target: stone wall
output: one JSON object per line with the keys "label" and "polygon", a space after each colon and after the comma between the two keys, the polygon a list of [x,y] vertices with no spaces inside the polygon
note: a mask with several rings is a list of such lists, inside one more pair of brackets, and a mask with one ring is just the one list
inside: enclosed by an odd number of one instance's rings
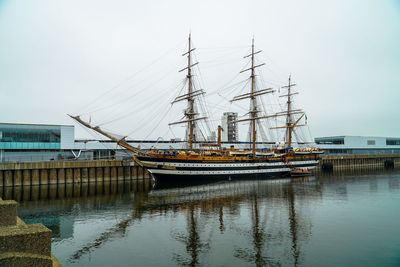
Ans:
{"label": "stone wall", "polygon": [[129,161],[109,160],[100,160],[96,161],[57,161],[35,162],[14,162],[0,163],[0,187],[41,185],[64,184],[91,183],[107,183],[111,181],[122,180],[141,180],[150,178],[150,175],[146,169]]}
{"label": "stone wall", "polygon": [[5,267],[10,266],[26,267],[30,266],[45,267],[62,267],[61,263],[51,254],[51,231],[42,224],[33,224],[29,225],[24,223],[17,215],[17,202],[12,200],[3,201],[0,197],[0,265]]}
{"label": "stone wall", "polygon": [[380,154],[378,155],[350,155],[322,156],[320,162],[321,169],[329,170],[338,169],[336,170],[363,169],[372,169],[395,168],[400,167],[400,154]]}

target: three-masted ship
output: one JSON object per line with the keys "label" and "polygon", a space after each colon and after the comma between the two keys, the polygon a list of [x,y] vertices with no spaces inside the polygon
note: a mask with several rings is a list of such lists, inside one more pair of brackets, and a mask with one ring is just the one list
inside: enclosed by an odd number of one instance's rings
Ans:
{"label": "three-masted ship", "polygon": [[[172,103],[187,101],[187,107],[184,112],[185,119],[168,125],[187,124],[187,149],[179,151],[173,150],[168,151],[152,150],[146,151],[133,147],[123,138],[119,138],[106,132],[99,127],[84,121],[78,116],[68,115],[84,126],[93,130],[116,142],[122,147],[132,152],[133,159],[138,164],[147,168],[156,180],[161,181],[182,179],[186,180],[201,179],[236,178],[261,178],[291,176],[301,176],[307,174],[319,164],[319,154],[324,153],[317,148],[312,147],[292,148],[294,128],[306,125],[300,123],[306,114],[301,110],[292,108],[292,97],[295,93],[291,90],[293,85],[290,76],[288,86],[282,87],[287,89],[287,94],[280,96],[287,98],[287,109],[278,113],[267,115],[261,113],[257,100],[259,96],[274,92],[273,88],[259,89],[255,87],[256,75],[256,69],[264,64],[255,65],[255,55],[262,51],[255,51],[253,38],[250,54],[244,57],[251,57],[251,67],[240,72],[250,72],[250,92],[233,97],[232,102],[250,99],[250,107],[248,118],[235,121],[240,122],[246,121],[250,123],[250,149],[237,149],[233,146],[228,149],[221,146],[221,126],[218,127],[218,142],[214,144],[206,144],[195,147],[198,143],[196,134],[197,122],[208,118],[199,115],[195,108],[195,101],[198,96],[205,94],[204,90],[194,90],[192,68],[199,63],[194,63],[192,53],[196,49],[192,47],[191,36],[189,35],[187,52],[182,55],[187,57],[187,67],[180,71],[187,71],[187,93],[176,97]],[[280,142],[268,151],[257,149],[257,124],[260,120],[279,117],[286,117],[285,125],[270,129],[285,129],[285,141]]]}

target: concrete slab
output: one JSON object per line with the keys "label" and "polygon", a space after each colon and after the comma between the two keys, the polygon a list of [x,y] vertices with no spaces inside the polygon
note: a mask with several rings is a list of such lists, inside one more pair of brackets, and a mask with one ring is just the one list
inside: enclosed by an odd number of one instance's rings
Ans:
{"label": "concrete slab", "polygon": [[32,179],[31,180],[31,185],[39,185],[40,183],[40,174],[38,169],[33,169],[35,170],[31,170]]}
{"label": "concrete slab", "polygon": [[49,176],[48,183],[51,184],[57,184],[58,180],[57,177],[57,173],[58,175],[57,169],[50,169],[49,172]]}
{"label": "concrete slab", "polygon": [[57,184],[65,184],[65,177],[66,169],[60,169],[62,168],[58,169],[57,170],[58,174],[57,177],[58,175],[58,180]]}
{"label": "concrete slab", "polygon": [[83,183],[87,183],[88,181],[88,176],[89,176],[88,172],[88,168],[82,168],[81,171],[81,182]]}
{"label": "concrete slab", "polygon": [[22,171],[20,170],[14,170],[14,186],[21,186],[22,184]]}
{"label": "concrete slab", "polygon": [[0,201],[0,226],[3,227],[8,226],[12,226],[16,225],[17,221],[17,210],[18,204],[16,201],[12,200],[4,200]]}
{"label": "concrete slab", "polygon": [[31,184],[31,170],[23,170],[22,181],[23,186],[30,186]]}
{"label": "concrete slab", "polygon": [[0,266],[8,267],[7,266],[12,267],[16,266],[21,267],[27,267],[38,266],[43,267],[62,266],[60,262],[60,265],[54,265],[53,262],[54,262],[51,257],[29,253],[13,252],[8,252],[6,253],[1,253],[0,256]]}
{"label": "concrete slab", "polygon": [[41,170],[40,171],[40,175],[39,179],[40,181],[40,185],[48,185],[49,183],[49,178],[48,171],[47,169],[43,169]]}
{"label": "concrete slab", "polygon": [[37,254],[47,256],[51,256],[51,231],[42,224],[30,224],[28,225],[19,223],[15,226],[7,227],[2,227],[0,230],[0,253],[11,252],[17,252]]}
{"label": "concrete slab", "polygon": [[13,172],[12,170],[8,170],[4,172],[4,185],[7,186],[13,186]]}

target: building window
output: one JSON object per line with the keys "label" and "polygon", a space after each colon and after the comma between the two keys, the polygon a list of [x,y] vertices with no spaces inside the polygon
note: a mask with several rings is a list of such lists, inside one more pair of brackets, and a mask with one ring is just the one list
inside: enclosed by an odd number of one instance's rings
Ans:
{"label": "building window", "polygon": [[367,145],[375,145],[375,143],[376,145],[375,140],[367,140]]}
{"label": "building window", "polygon": [[328,149],[324,151],[328,154],[352,154],[352,151],[351,150],[343,149]]}
{"label": "building window", "polygon": [[400,145],[400,139],[386,139],[386,145]]}
{"label": "building window", "polygon": [[25,129],[9,127],[10,128],[5,128],[1,129],[2,134],[1,135],[0,142],[7,142],[14,143],[18,142],[27,143],[25,142],[34,143],[59,143],[61,138],[61,134],[60,129]]}
{"label": "building window", "polygon": [[315,140],[316,144],[344,144],[344,138],[316,138]]}

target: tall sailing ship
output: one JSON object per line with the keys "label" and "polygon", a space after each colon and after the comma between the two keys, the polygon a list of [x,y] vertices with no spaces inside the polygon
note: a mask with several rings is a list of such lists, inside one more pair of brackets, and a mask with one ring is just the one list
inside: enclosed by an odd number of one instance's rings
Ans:
{"label": "tall sailing ship", "polygon": [[[252,40],[251,53],[244,58],[250,57],[251,67],[240,72],[250,72],[250,89],[248,93],[235,96],[230,102],[250,100],[250,109],[248,113],[248,118],[238,120],[235,122],[250,122],[250,149],[237,149],[232,145],[229,150],[221,146],[221,134],[222,128],[218,126],[218,142],[214,144],[205,144],[198,146],[196,131],[199,120],[207,120],[205,116],[200,116],[195,107],[195,102],[198,96],[205,94],[205,90],[194,90],[192,68],[199,63],[193,61],[192,53],[196,49],[192,47],[191,36],[189,35],[187,52],[182,55],[187,57],[187,67],[179,71],[187,71],[186,77],[187,83],[187,93],[174,98],[172,104],[183,101],[187,101],[187,107],[184,112],[185,119],[177,122],[170,123],[169,125],[182,124],[187,124],[187,149],[179,151],[173,150],[167,151],[153,150],[145,151],[130,145],[124,138],[120,138],[106,132],[98,126],[94,126],[77,116],[68,115],[84,126],[93,130],[114,141],[120,146],[132,152],[133,159],[138,164],[147,168],[156,180],[161,181],[181,179],[188,180],[198,179],[237,178],[261,178],[291,176],[301,176],[309,174],[319,163],[319,155],[324,152],[317,148],[311,147],[292,148],[294,129],[306,125],[300,123],[305,117],[305,113],[299,109],[294,109],[292,96],[297,93],[292,91],[293,86],[290,75],[288,85],[281,88],[287,89],[287,94],[279,96],[287,98],[285,110],[274,114],[263,114],[258,107],[262,101],[258,102],[259,96],[275,92],[272,88],[262,89],[256,88],[256,69],[264,64],[255,65],[255,55],[262,51],[255,51],[254,44],[254,39]],[[270,118],[277,118],[280,117],[286,118],[285,125],[270,129],[285,129],[285,140],[280,142],[268,150],[257,149],[257,126],[260,121]]]}

